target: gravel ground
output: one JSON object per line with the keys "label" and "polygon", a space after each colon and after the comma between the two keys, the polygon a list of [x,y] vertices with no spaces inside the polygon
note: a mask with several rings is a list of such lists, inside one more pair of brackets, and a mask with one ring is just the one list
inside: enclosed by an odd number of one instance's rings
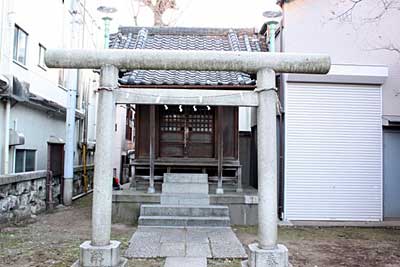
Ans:
{"label": "gravel ground", "polygon": [[[328,228],[308,227],[286,228],[284,227],[279,229],[279,242],[287,246],[289,253],[289,261],[294,266],[336,266],[389,267],[400,266],[400,229],[390,228],[367,228],[345,227],[334,227]],[[236,227],[235,230],[240,240],[246,245],[255,242],[257,229],[254,227]]]}
{"label": "gravel ground", "polygon": [[[72,207],[63,207],[56,209],[53,213],[42,214],[30,221],[15,225],[0,225],[0,266],[36,267],[53,266],[70,266],[79,256],[79,245],[85,240],[90,240],[91,196],[75,201]],[[280,242],[288,246],[292,266],[384,266],[389,267],[400,266],[400,229],[366,228],[308,228],[281,228],[279,232]],[[121,241],[123,252],[127,247],[127,243],[136,228],[132,225],[114,224],[112,228],[112,239]],[[239,238],[246,245],[256,240],[256,227],[233,227]],[[156,259],[152,260],[130,260],[128,266],[149,267],[163,266],[164,259]],[[209,266],[219,267],[240,266],[240,262],[236,260],[209,260]]]}

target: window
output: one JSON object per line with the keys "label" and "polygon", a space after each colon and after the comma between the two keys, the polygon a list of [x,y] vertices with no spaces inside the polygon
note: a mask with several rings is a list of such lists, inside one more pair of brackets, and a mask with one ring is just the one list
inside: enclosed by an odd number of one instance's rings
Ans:
{"label": "window", "polygon": [[25,65],[26,63],[27,44],[28,34],[18,26],[16,25],[15,24],[14,37],[14,42],[13,59],[18,62]]}
{"label": "window", "polygon": [[58,85],[62,87],[62,88],[66,88],[66,83],[65,70],[63,69],[59,69],[58,81]]}
{"label": "window", "polygon": [[39,44],[39,53],[38,66],[39,66],[44,69],[46,68],[44,60],[44,56],[46,51],[46,49],[43,45]]}
{"label": "window", "polygon": [[24,172],[33,171],[35,170],[36,160],[36,150],[30,150],[18,149],[16,150],[15,159],[15,172],[17,173]]}

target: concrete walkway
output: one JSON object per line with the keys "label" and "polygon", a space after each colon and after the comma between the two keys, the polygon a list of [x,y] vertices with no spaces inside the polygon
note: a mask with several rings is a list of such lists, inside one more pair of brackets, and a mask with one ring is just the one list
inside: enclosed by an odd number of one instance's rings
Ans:
{"label": "concrete walkway", "polygon": [[[183,228],[161,227],[148,227],[140,226],[134,234],[129,242],[129,246],[125,253],[126,258],[147,258],[166,257],[225,258],[247,258],[244,248],[230,227],[189,227]],[[173,261],[178,259],[170,259],[167,261]]]}

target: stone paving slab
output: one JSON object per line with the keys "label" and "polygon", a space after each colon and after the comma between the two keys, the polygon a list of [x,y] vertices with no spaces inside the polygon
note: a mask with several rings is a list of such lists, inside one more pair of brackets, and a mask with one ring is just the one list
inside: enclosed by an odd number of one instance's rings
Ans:
{"label": "stone paving slab", "polygon": [[146,227],[140,226],[133,235],[130,241],[129,246],[124,255],[129,258],[144,258],[167,257],[189,257],[226,258],[247,258],[244,248],[230,227],[182,227],[178,228],[166,227]]}
{"label": "stone paving slab", "polygon": [[161,244],[162,243],[156,242],[131,242],[129,246],[124,255],[128,258],[155,258],[160,256]]}
{"label": "stone paving slab", "polygon": [[209,243],[209,239],[207,233],[202,232],[189,229],[188,228],[186,235],[186,242],[189,243],[203,243],[207,244]]}
{"label": "stone paving slab", "polygon": [[211,258],[212,256],[210,247],[208,243],[186,243],[186,257],[204,257]]}
{"label": "stone paving slab", "polygon": [[161,243],[159,254],[160,257],[181,257],[186,256],[185,253],[186,248],[185,246],[185,242],[163,242],[165,243]]}
{"label": "stone paving slab", "polygon": [[146,241],[151,243],[156,242],[156,243],[160,242],[161,234],[158,232],[137,232],[137,234],[133,235],[129,241],[129,243],[137,242],[141,242],[142,240],[146,240]]}
{"label": "stone paving slab", "polygon": [[167,242],[182,242],[184,243],[186,239],[186,232],[184,228],[179,228],[175,229],[170,229],[169,231],[165,232],[162,233],[161,236],[160,242],[162,243]]}
{"label": "stone paving slab", "polygon": [[167,257],[164,267],[206,267],[207,265],[207,259],[203,257]]}
{"label": "stone paving slab", "polygon": [[247,257],[247,253],[246,255],[244,248],[240,246],[235,245],[238,243],[234,242],[212,242],[210,243],[212,254],[212,258],[216,258],[220,259],[227,258],[243,258]]}

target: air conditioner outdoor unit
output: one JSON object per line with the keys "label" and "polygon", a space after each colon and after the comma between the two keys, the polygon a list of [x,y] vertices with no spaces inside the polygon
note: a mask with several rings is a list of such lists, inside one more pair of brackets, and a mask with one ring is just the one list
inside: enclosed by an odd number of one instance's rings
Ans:
{"label": "air conditioner outdoor unit", "polygon": [[25,139],[24,134],[16,131],[12,129],[10,129],[9,132],[9,146],[13,146],[26,144],[25,143]]}
{"label": "air conditioner outdoor unit", "polygon": [[10,84],[12,84],[12,76],[0,74],[0,94],[3,94],[9,91],[10,88]]}
{"label": "air conditioner outdoor unit", "polygon": [[28,101],[29,99],[29,89],[30,85],[29,83],[24,81],[20,81],[19,79],[14,76],[13,78],[12,95],[14,99],[21,102]]}
{"label": "air conditioner outdoor unit", "polygon": [[25,81],[21,81],[16,77],[12,75],[5,75],[1,74],[0,77],[0,95],[5,96],[11,97],[12,98],[19,102],[29,101],[29,89],[30,85],[29,83]]}

